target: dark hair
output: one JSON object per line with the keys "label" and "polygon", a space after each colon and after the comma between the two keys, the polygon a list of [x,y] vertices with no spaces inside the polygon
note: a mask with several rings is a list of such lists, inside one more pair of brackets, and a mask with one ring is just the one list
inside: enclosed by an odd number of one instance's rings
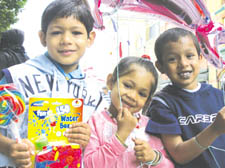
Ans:
{"label": "dark hair", "polygon": [[22,30],[16,29],[11,29],[1,33],[0,47],[1,49],[4,48],[13,48],[22,46],[24,41],[24,32]]}
{"label": "dark hair", "polygon": [[90,11],[89,5],[88,4],[86,0],[55,0],[49,4],[44,11],[42,15],[41,26],[43,33],[46,33],[49,25],[52,21],[58,18],[73,16],[82,23],[83,23],[86,28],[88,35],[92,31],[94,23],[94,20]]}
{"label": "dark hair", "polygon": [[134,70],[129,68],[132,64],[136,64],[141,66],[145,68],[148,72],[152,73],[152,74],[154,78],[154,83],[152,84],[152,88],[150,90],[149,96],[145,104],[148,104],[150,101],[152,96],[156,90],[158,81],[158,74],[155,67],[152,62],[148,59],[139,57],[129,56],[120,60],[120,61],[115,69],[114,68],[113,75],[113,84],[117,82],[117,77],[121,77],[130,73]]}
{"label": "dark hair", "polygon": [[200,46],[197,37],[191,32],[185,29],[181,28],[172,28],[163,32],[157,39],[155,43],[155,54],[159,63],[162,63],[162,55],[164,51],[164,47],[166,43],[171,42],[175,42],[179,40],[179,38],[186,36],[188,36],[192,39],[197,51],[198,55],[200,55]]}

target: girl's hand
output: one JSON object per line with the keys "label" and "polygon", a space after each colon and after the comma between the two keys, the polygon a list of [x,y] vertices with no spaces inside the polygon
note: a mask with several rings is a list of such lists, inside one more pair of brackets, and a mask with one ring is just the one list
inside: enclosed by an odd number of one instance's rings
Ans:
{"label": "girl's hand", "polygon": [[34,155],[34,152],[35,148],[33,144],[27,139],[23,139],[22,142],[16,142],[16,141],[10,145],[9,150],[9,157],[11,157],[14,162],[15,163],[17,167],[22,168],[31,168],[32,164],[31,157],[31,155]]}
{"label": "girl's hand", "polygon": [[133,139],[133,140],[135,144],[134,151],[135,151],[135,155],[137,160],[143,163],[146,162],[152,161],[156,156],[156,154],[147,142],[143,140],[139,139],[135,138],[137,139]]}
{"label": "girl's hand", "polygon": [[89,142],[90,137],[91,133],[91,131],[90,126],[86,123],[80,122],[75,123],[71,124],[69,129],[66,132],[65,136],[67,137],[69,142],[72,143],[76,143],[80,144],[82,148],[85,148]]}
{"label": "girl's hand", "polygon": [[134,117],[132,113],[126,108],[125,108],[118,110],[118,114],[116,120],[117,118],[117,122],[118,128],[117,133],[121,139],[125,142],[126,139],[132,131],[136,126],[138,121],[136,117]]}

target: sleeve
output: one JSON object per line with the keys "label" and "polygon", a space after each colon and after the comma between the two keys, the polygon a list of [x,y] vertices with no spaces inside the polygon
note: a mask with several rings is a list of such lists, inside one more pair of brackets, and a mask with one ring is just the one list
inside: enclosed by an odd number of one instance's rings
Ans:
{"label": "sleeve", "polygon": [[13,83],[13,81],[10,71],[6,68],[7,69],[2,69],[2,71],[1,71],[3,75],[4,80],[3,78],[2,81],[2,82],[6,82],[3,84],[9,83]]}
{"label": "sleeve", "polygon": [[157,100],[153,100],[149,108],[150,119],[148,123],[146,128],[146,132],[150,133],[159,134],[182,134],[181,129],[179,124],[178,119],[175,115],[175,114],[169,107]]}
{"label": "sleeve", "polygon": [[4,76],[3,75],[0,79],[0,85],[7,84],[6,77]]}
{"label": "sleeve", "polygon": [[91,135],[89,143],[85,149],[84,154],[84,162],[85,168],[92,168],[109,167],[109,168],[114,166],[111,165],[115,164],[115,161],[118,160],[126,149],[126,147],[122,145],[116,137],[115,135],[112,136],[110,140],[101,142],[100,137],[103,135],[97,131],[100,130],[105,126],[101,125],[103,126],[96,125],[96,120],[99,120],[99,118],[95,120],[92,116],[91,118],[88,122],[91,128]]}

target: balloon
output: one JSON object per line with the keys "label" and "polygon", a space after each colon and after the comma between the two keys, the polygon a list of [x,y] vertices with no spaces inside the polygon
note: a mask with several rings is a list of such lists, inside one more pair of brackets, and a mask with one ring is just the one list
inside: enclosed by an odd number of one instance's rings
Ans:
{"label": "balloon", "polygon": [[225,32],[224,27],[220,24],[211,22],[207,25],[201,25],[197,27],[196,32],[196,36],[197,36],[201,46],[201,49],[202,53],[208,61],[216,67],[221,68],[223,68],[225,64],[225,60],[223,60],[222,54],[219,54],[219,47],[221,44],[225,44]]}
{"label": "balloon", "polygon": [[100,12],[99,7],[99,6],[101,2],[100,0],[87,0],[90,2],[88,2],[90,7],[91,13],[92,11],[92,15],[95,21],[94,26],[95,28],[100,29],[104,29],[103,23],[102,12]]}
{"label": "balloon", "polygon": [[200,43],[202,53],[205,58],[217,68],[223,68],[225,64],[225,61],[219,51],[219,47],[221,44],[225,44],[225,28],[218,23],[214,23],[208,10],[203,0],[88,0],[94,2],[91,6],[92,12],[95,19],[95,27],[100,29],[104,29],[103,20],[103,15],[110,15],[114,13],[118,10],[125,10],[148,14],[150,16],[159,18],[168,22],[172,22],[181,27],[189,30],[195,33]]}

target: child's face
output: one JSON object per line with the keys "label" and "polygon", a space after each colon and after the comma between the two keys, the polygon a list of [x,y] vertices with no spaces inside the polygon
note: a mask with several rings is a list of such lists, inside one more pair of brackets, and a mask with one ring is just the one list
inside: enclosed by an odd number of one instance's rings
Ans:
{"label": "child's face", "polygon": [[202,58],[202,55],[198,55],[197,51],[192,39],[188,36],[185,36],[180,38],[177,42],[170,42],[165,45],[162,58],[162,65],[158,62],[156,62],[156,66],[160,71],[162,73],[168,74],[167,75],[173,83],[179,87],[186,89],[190,89],[191,90],[196,88],[198,83],[197,78],[198,75],[200,70],[200,62]]}
{"label": "child's face", "polygon": [[47,46],[48,52],[52,59],[53,59],[61,65],[65,72],[69,73],[76,69],[78,63],[80,59],[84,54],[86,49],[86,47],[90,47],[93,42],[95,37],[95,33],[93,32],[90,33],[89,38],[85,27],[79,20],[75,19],[73,16],[69,16],[71,17],[58,18],[52,21],[49,25],[46,34],[42,32],[40,33],[40,37],[41,41],[44,46]]}
{"label": "child's face", "polygon": [[128,110],[132,113],[139,112],[143,107],[145,103],[149,96],[151,86],[154,81],[153,75],[144,68],[138,65],[134,64],[130,66],[130,69],[134,70],[134,71],[130,73],[119,78],[119,91],[118,88],[117,82],[113,84],[112,85],[112,81],[108,86],[111,90],[111,96],[112,104],[117,110],[118,111],[120,107],[120,101],[119,94],[120,94],[123,108],[124,107],[129,109]]}

